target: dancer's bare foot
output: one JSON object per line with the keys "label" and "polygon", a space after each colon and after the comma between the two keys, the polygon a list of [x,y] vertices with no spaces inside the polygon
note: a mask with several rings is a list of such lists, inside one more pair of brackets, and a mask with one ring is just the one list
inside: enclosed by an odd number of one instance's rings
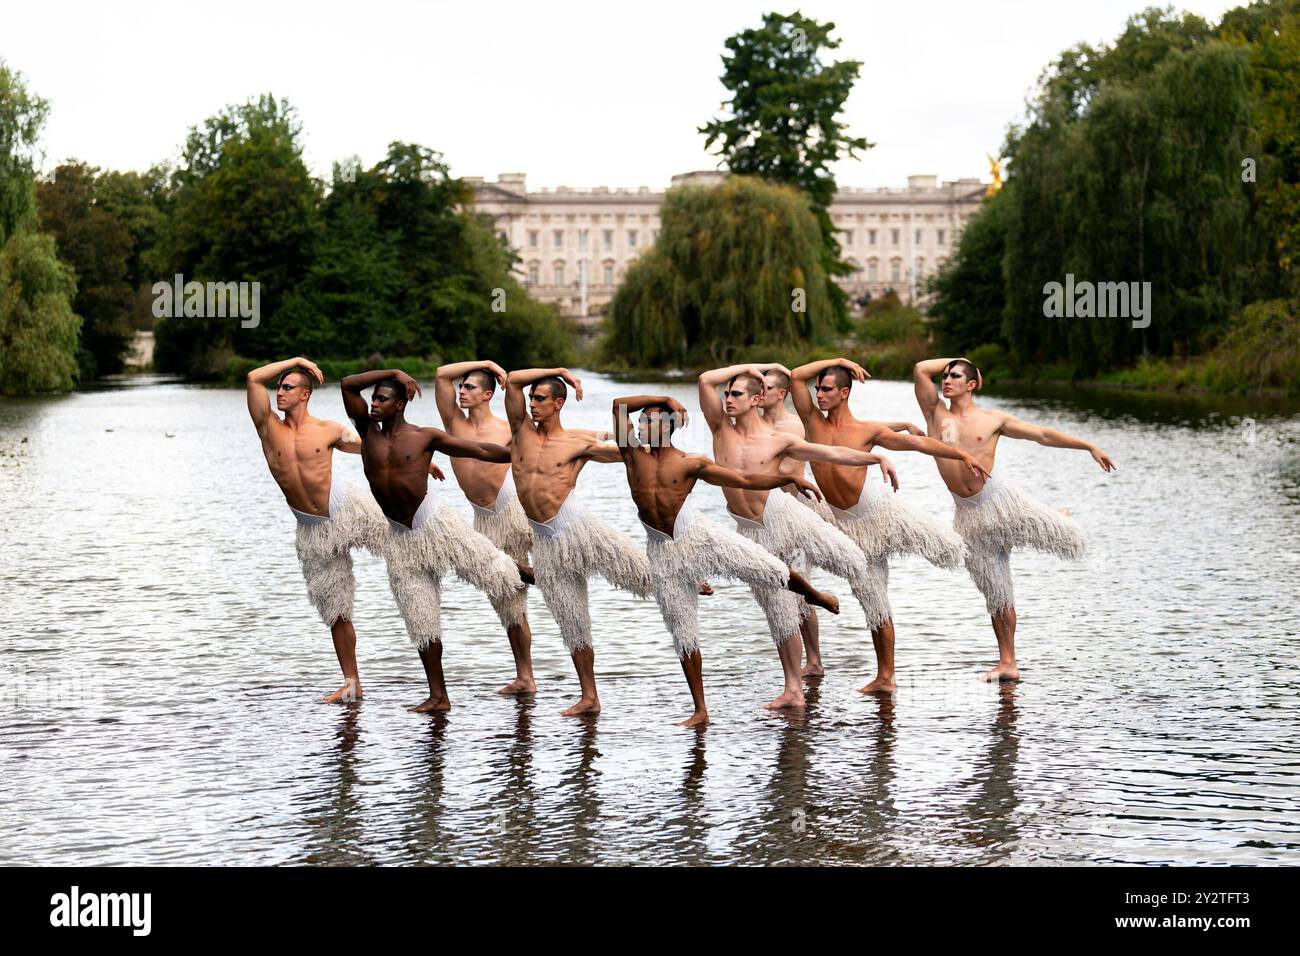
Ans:
{"label": "dancer's bare foot", "polygon": [[1007,682],[1015,682],[1021,679],[1017,666],[1013,663],[999,663],[997,666],[985,673],[981,679],[985,682],[992,682],[996,681]]}
{"label": "dancer's bare foot", "polygon": [[804,696],[802,690],[787,690],[767,704],[763,705],[765,709],[803,708],[805,704]]}
{"label": "dancer's bare foot", "polygon": [[830,593],[817,591],[805,598],[808,603],[837,615],[840,613],[840,605],[838,599]]}
{"label": "dancer's bare foot", "polygon": [[698,583],[698,594],[707,596],[712,595],[716,593],[707,580],[701,579]]}
{"label": "dancer's bare foot", "polygon": [[536,681],[531,677],[518,677],[495,692],[501,695],[535,694],[537,689]]}
{"label": "dancer's bare foot", "polygon": [[344,684],[338,690],[322,698],[321,702],[331,703],[340,702],[348,703],[361,700],[363,696],[362,690],[358,680],[351,678],[345,678]]}
{"label": "dancer's bare foot", "polygon": [[806,677],[821,677],[825,675],[825,670],[820,661],[810,661],[804,665],[801,671],[801,676]]}
{"label": "dancer's bare foot", "polygon": [[859,688],[859,693],[867,694],[876,693],[891,693],[896,692],[897,688],[896,682],[891,674],[890,676],[878,676],[862,688]]}
{"label": "dancer's bare foot", "polygon": [[535,577],[533,568],[516,561],[519,576],[523,582],[528,585],[535,585]]}
{"label": "dancer's bare foot", "polygon": [[709,717],[707,711],[701,709],[694,712],[690,718],[685,721],[676,724],[682,727],[694,727],[706,725],[709,721]]}
{"label": "dancer's bare foot", "polygon": [[449,711],[451,707],[449,700],[446,696],[436,697],[431,696],[422,703],[414,707],[407,709],[413,713],[427,713],[443,711]]}
{"label": "dancer's bare foot", "polygon": [[582,697],[577,704],[561,712],[561,716],[575,716],[591,714],[599,714],[601,707],[598,698],[594,697]]}

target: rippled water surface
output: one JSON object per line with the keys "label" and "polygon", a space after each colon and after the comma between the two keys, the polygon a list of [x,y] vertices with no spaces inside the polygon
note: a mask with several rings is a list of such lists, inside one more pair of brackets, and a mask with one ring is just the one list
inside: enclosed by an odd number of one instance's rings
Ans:
{"label": "rippled water surface", "polygon": [[[315,702],[339,682],[329,637],[307,600],[293,547],[293,520],[264,465],[241,392],[145,381],[56,399],[0,402],[0,661],[7,715],[0,733],[0,863],[583,863],[1300,863],[1300,711],[1296,662],[1300,623],[1300,416],[1094,395],[989,397],[988,404],[1097,441],[1120,465],[1106,477],[1086,454],[1003,441],[998,470],[1037,498],[1069,509],[1090,536],[1091,557],[1078,566],[1026,552],[1015,557],[1022,685],[985,686],[976,678],[997,656],[981,597],[963,572],[941,572],[912,557],[894,564],[891,593],[898,632],[899,694],[878,700],[854,692],[874,673],[870,640],[842,581],[817,580],[847,599],[843,615],[821,620],[828,676],[809,685],[806,715],[781,717],[759,707],[780,689],[780,669],[760,612],[743,586],[721,580],[700,606],[711,725],[700,733],[673,726],[690,712],[690,698],[656,608],[593,581],[591,594],[603,714],[588,722],[558,716],[576,696],[576,677],[538,594],[529,599],[540,692],[530,701],[493,695],[513,673],[509,648],[485,599],[456,581],[444,590],[445,656],[454,710],[442,717],[406,713],[426,692],[378,559],[359,555],[356,617],[365,701],[348,707]],[[588,465],[576,492],[598,514],[643,542],[620,465]],[[894,453],[907,501],[950,522],[953,506],[929,459]],[[587,399],[565,411],[570,425],[605,426],[612,396],[666,388],[586,377]],[[919,420],[908,384],[873,381],[853,399],[860,416]],[[722,518],[721,492],[702,485],[693,496],[698,510]],[[336,387],[312,400],[316,415],[343,417]],[[337,475],[363,482],[358,458],[336,456]],[[470,512],[452,477],[436,492]],[[429,397],[412,405],[412,421],[435,420]],[[704,452],[709,436],[693,427],[682,444]],[[693,384],[666,386],[694,409]]]}

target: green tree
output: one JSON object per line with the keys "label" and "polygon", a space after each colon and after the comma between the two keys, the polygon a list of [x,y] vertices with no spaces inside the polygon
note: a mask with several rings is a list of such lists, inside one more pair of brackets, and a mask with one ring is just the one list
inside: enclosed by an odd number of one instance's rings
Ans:
{"label": "green tree", "polygon": [[802,189],[810,198],[822,239],[821,270],[825,277],[825,293],[838,326],[847,326],[847,296],[831,277],[849,275],[852,269],[840,259],[840,247],[828,210],[837,190],[830,168],[839,158],[854,158],[872,146],[865,138],[851,136],[839,116],[859,74],[861,63],[852,59],[825,64],[821,54],[839,47],[840,41],[831,37],[834,23],[820,23],[797,12],[788,15],[767,13],[760,28],[745,30],[727,39],[722,82],[732,97],[725,104],[731,116],[713,120],[699,130],[706,136],[706,149],[715,147],[732,173],[756,176]]}
{"label": "green tree", "polygon": [[319,190],[302,160],[301,125],[293,106],[268,94],[242,105],[229,107],[190,131],[180,164],[172,176],[171,214],[160,247],[158,260],[168,275],[179,272],[189,281],[260,282],[260,322],[246,329],[237,318],[163,318],[157,323],[155,361],[160,369],[203,375],[218,374],[233,351],[250,355],[272,354],[284,346],[285,330],[277,328],[277,310],[307,272],[319,230]]}
{"label": "green tree", "polygon": [[44,101],[28,92],[21,76],[0,61],[0,394],[15,395],[67,390],[74,386],[77,370],[75,357],[80,321],[70,305],[77,286],[72,271],[57,259],[53,238],[37,231],[33,153],[48,109]]}
{"label": "green tree", "polygon": [[76,351],[80,320],[70,305],[76,286],[73,270],[57,258],[53,237],[24,228],[9,237],[0,250],[0,395],[23,395],[72,389],[77,375]]}
{"label": "green tree", "polygon": [[82,319],[78,360],[81,380],[90,380],[100,375],[120,372],[133,332],[130,321],[133,296],[126,263],[131,253],[131,234],[127,227],[97,201],[99,170],[73,160],[57,167],[51,177],[38,184],[37,193],[41,224],[56,240],[59,258],[73,268],[77,278],[77,293],[72,307]]}
{"label": "green tree", "polygon": [[715,188],[688,186],[668,191],[661,210],[661,232],[657,243],[630,267],[608,310],[606,349],[610,357],[641,368],[686,363],[698,358],[722,364],[736,348],[757,344],[788,344],[824,341],[835,326],[832,307],[827,296],[820,231],[809,198],[795,189],[749,177],[732,176]]}
{"label": "green tree", "polygon": [[957,250],[931,282],[931,290],[936,294],[929,313],[936,321],[938,351],[947,354],[963,354],[982,344],[996,344],[1004,341],[1002,327],[1006,296],[1003,266],[1006,248],[1006,199],[1002,191],[985,201],[967,224],[960,237]]}

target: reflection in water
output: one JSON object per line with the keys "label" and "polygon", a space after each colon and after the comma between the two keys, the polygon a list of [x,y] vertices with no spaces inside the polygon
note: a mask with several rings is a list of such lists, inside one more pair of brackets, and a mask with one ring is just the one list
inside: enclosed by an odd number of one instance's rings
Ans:
{"label": "reflection in water", "polygon": [[364,837],[364,819],[359,798],[355,750],[360,739],[359,718],[362,703],[343,705],[339,712],[334,736],[335,746],[318,765],[314,765],[306,774],[315,786],[314,794],[320,801],[319,805],[305,807],[303,814],[307,829],[307,854],[302,862],[356,865],[364,865],[374,863],[367,852]]}
{"label": "reflection in water", "polygon": [[[760,708],[772,696],[775,661],[750,638],[766,629],[748,588],[722,581],[701,614],[710,648],[710,727],[698,732],[671,726],[686,693],[656,606],[593,582],[591,607],[606,711],[594,720],[560,718],[574,675],[556,627],[536,594],[530,600],[539,691],[534,702],[495,696],[510,651],[489,603],[458,580],[445,582],[444,627],[460,690],[451,715],[413,716],[402,706],[424,695],[380,559],[355,556],[362,705],[318,705],[321,688],[338,686],[331,645],[298,580],[293,520],[265,469],[240,390],[132,383],[138,387],[0,404],[0,501],[0,534],[23,549],[0,549],[0,654],[10,718],[0,732],[6,786],[0,864],[517,863],[1299,863],[1300,713],[1296,579],[1300,572],[1300,416],[1225,402],[1156,402],[1131,394],[988,394],[987,405],[1096,441],[1120,466],[1104,476],[1088,455],[1009,440],[999,448],[998,468],[1032,495],[1071,512],[1089,534],[1089,560],[1073,565],[1030,552],[1015,555],[1023,687],[978,684],[994,650],[982,599],[966,576],[907,558],[895,563],[890,596],[900,635],[900,697],[856,694],[873,661],[860,615],[823,616],[824,644],[836,652],[825,679],[806,682],[807,712],[781,715]],[[584,469],[576,494],[593,514],[638,540],[642,534],[617,465]],[[568,425],[604,428],[614,396],[663,391],[694,408],[694,383],[650,386],[584,375],[585,401],[565,408]],[[907,504],[947,525],[954,505],[924,455],[893,456]],[[910,384],[871,381],[850,399],[860,417],[917,421]],[[728,520],[719,489],[697,488],[692,505],[716,522]],[[314,415],[343,419],[337,388],[313,396]],[[337,456],[337,479],[365,482],[356,456]],[[704,426],[680,433],[684,451],[709,452]],[[433,492],[470,517],[452,476]],[[93,460],[93,483],[66,479]]]}
{"label": "reflection in water", "polygon": [[976,763],[972,779],[978,788],[974,798],[966,804],[966,815],[970,824],[962,829],[971,844],[991,849],[987,862],[999,860],[1015,851],[1018,832],[1015,812],[1020,804],[1016,787],[1016,771],[1020,740],[1016,730],[1017,710],[1016,703],[1017,683],[1007,682],[999,685],[997,711],[990,726],[990,738],[987,748]]}
{"label": "reflection in water", "polygon": [[403,845],[412,855],[410,862],[440,862],[444,857],[446,847],[456,835],[445,829],[443,823],[445,803],[443,781],[447,752],[446,740],[452,717],[448,712],[436,712],[425,716],[423,728],[416,721],[416,731],[412,737],[412,745],[414,786],[410,792],[397,791],[396,799],[403,803],[406,814]]}
{"label": "reflection in water", "polygon": [[516,717],[512,728],[504,728],[499,736],[505,744],[502,758],[492,763],[500,782],[496,796],[491,802],[493,813],[492,840],[495,850],[494,859],[501,864],[518,865],[530,861],[539,845],[538,799],[533,782],[533,751],[532,716],[536,704],[533,695],[514,697]]}

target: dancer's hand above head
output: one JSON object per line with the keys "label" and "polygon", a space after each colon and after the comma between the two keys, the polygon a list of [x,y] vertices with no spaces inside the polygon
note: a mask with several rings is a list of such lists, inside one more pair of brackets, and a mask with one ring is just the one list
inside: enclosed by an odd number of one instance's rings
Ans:
{"label": "dancer's hand above head", "polygon": [[1110,457],[1094,446],[1090,451],[1093,458],[1103,469],[1107,473],[1114,471],[1116,467]]}
{"label": "dancer's hand above head", "polygon": [[677,416],[677,427],[682,427],[686,426],[688,419],[687,409],[677,400],[670,397],[666,403],[671,412]]}
{"label": "dancer's hand above head", "polygon": [[422,397],[422,390],[418,382],[408,374],[400,370],[396,370],[396,378],[406,387],[408,402],[417,397]]}
{"label": "dancer's hand above head", "polygon": [[314,376],[319,384],[324,384],[324,375],[316,364],[305,358],[299,357],[296,362]]}
{"label": "dancer's hand above head", "polygon": [[560,371],[560,377],[568,383],[574,390],[575,396],[575,400],[580,401],[583,399],[583,390],[581,380],[566,369]]}
{"label": "dancer's hand above head", "polygon": [[862,366],[857,363],[841,357],[840,364],[847,369],[853,378],[860,383],[865,383],[867,379],[871,377],[869,373]]}

